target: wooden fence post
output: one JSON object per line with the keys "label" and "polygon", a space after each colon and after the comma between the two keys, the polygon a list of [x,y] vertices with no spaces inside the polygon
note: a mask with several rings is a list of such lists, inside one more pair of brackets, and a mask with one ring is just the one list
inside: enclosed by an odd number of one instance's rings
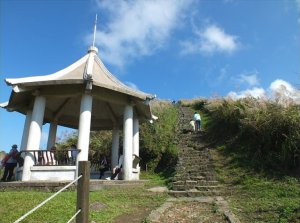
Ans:
{"label": "wooden fence post", "polygon": [[78,173],[79,177],[82,173],[82,177],[78,180],[77,189],[77,211],[81,208],[81,212],[76,216],[76,223],[88,223],[89,211],[89,190],[90,170],[90,162],[88,161],[79,161],[79,168]]}

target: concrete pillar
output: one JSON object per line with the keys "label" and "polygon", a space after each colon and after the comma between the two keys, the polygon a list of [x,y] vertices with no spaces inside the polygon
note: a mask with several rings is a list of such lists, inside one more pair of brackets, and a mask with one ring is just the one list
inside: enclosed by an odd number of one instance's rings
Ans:
{"label": "concrete pillar", "polygon": [[139,119],[136,117],[134,117],[133,122],[133,154],[140,156],[139,155]]}
{"label": "concrete pillar", "polygon": [[48,139],[47,145],[47,149],[49,150],[54,146],[55,146],[56,139],[57,127],[57,122],[51,122],[50,125]]}
{"label": "concrete pillar", "polygon": [[[36,96],[32,113],[32,116],[29,129],[28,141],[27,142],[26,150],[39,150],[40,143],[42,132],[42,127],[46,103],[46,99],[42,96]],[[33,154],[27,152],[24,161],[23,172],[22,177],[22,181],[29,181],[31,176],[31,172],[30,169],[34,164]]]}
{"label": "concrete pillar", "polygon": [[[139,119],[136,117],[134,117],[133,122],[133,154],[137,155],[138,157],[139,155]],[[139,180],[140,169],[139,164],[138,164],[136,168],[138,172],[133,174],[133,179],[135,180]]]}
{"label": "concrete pillar", "polygon": [[21,142],[20,151],[23,151],[27,149],[26,146],[27,146],[29,131],[31,121],[32,117],[32,111],[30,110],[28,110],[26,116],[25,122],[23,130],[22,140]]}
{"label": "concrete pillar", "polygon": [[81,161],[88,161],[88,156],[90,133],[91,120],[92,104],[92,96],[87,94],[83,94],[81,99],[80,114],[79,120],[78,135],[78,141],[77,148],[82,151],[80,151],[77,156],[77,170],[78,168],[78,162]]}
{"label": "concrete pillar", "polygon": [[112,133],[112,142],[111,163],[111,167],[113,168],[118,164],[119,150],[119,130],[117,126],[114,126]]}
{"label": "concrete pillar", "polygon": [[133,107],[129,105],[127,105],[124,110],[124,122],[123,126],[124,130],[124,140],[123,144],[124,148],[123,149],[124,157],[123,170],[124,176],[124,180],[131,180],[132,178],[132,155],[133,135]]}

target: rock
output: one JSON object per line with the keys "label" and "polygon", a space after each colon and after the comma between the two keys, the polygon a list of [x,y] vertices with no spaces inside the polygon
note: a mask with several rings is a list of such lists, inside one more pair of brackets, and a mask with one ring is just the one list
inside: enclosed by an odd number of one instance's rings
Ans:
{"label": "rock", "polygon": [[167,187],[163,186],[157,186],[152,188],[146,189],[149,191],[159,193],[168,192],[169,191]]}

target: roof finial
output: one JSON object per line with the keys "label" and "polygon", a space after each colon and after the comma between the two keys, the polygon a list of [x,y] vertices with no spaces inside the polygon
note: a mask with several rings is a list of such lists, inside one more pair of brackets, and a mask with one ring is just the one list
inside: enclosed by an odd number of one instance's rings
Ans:
{"label": "roof finial", "polygon": [[97,27],[97,13],[95,19],[94,28],[93,41],[93,45],[92,45],[94,48],[95,44],[96,35]]}
{"label": "roof finial", "polygon": [[98,52],[98,50],[96,46],[95,48],[96,33],[97,29],[96,25],[97,27],[97,14],[96,14],[94,26],[93,41],[92,46],[89,47],[88,52],[89,53],[91,53],[92,52],[97,54]]}

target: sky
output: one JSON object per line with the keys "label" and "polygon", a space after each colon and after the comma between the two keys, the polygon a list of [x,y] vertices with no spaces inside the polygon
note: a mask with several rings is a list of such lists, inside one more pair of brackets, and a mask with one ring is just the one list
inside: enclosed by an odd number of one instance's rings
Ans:
{"label": "sky", "polygon": [[[111,73],[127,85],[145,92],[154,94],[160,99],[176,100],[203,97],[224,97],[239,98],[247,96],[272,98],[274,95],[283,94],[299,101],[300,75],[300,0],[148,0],[125,1],[95,0],[0,0],[0,103],[8,101],[12,88],[5,83],[5,78],[15,78],[39,75],[48,75],[64,68],[84,56],[92,42],[95,15],[98,15],[96,38],[95,43],[99,50],[99,56]],[[0,150],[8,151],[13,143],[20,146],[25,119],[24,115],[0,109]],[[45,149],[49,127],[47,123],[43,128],[41,148]],[[59,128],[58,137],[63,137],[69,129]]]}

